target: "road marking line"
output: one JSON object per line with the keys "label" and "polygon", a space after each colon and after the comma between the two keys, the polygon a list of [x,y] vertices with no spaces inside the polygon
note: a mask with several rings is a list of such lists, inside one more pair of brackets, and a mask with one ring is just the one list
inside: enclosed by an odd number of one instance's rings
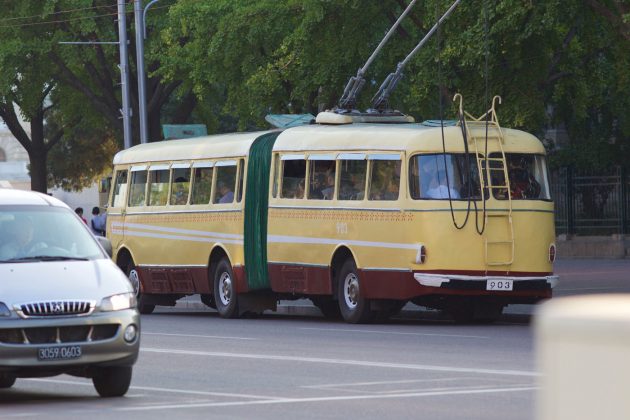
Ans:
{"label": "road marking line", "polygon": [[299,329],[308,330],[312,330],[332,332],[345,332],[368,333],[383,334],[400,335],[423,336],[449,337],[458,338],[468,338],[485,339],[490,338],[486,336],[460,335],[450,334],[419,333],[397,332],[372,330],[354,329],[325,328],[304,327],[300,327]]}
{"label": "road marking line", "polygon": [[148,332],[142,331],[141,335],[146,335],[169,336],[180,337],[203,338],[225,339],[238,340],[258,340],[255,338],[244,337],[226,336],[201,335],[189,334],[165,333],[158,333]]}
{"label": "road marking line", "polygon": [[388,368],[397,369],[402,369],[432,371],[486,374],[537,377],[539,373],[527,371],[474,368],[464,368],[428,365],[408,364],[385,362],[375,362],[354,360],[308,357],[264,355],[221,352],[211,352],[173,349],[147,348],[141,348],[140,351],[144,352],[215,357],[263,360],[301,362],[329,364]]}
{"label": "road marking line", "polygon": [[360,382],[348,383],[327,384],[315,385],[309,385],[301,386],[301,388],[309,388],[317,389],[334,388],[343,387],[364,386],[383,385],[398,384],[404,384],[413,383],[445,381],[462,380],[477,380],[477,378],[469,377],[455,377],[451,378],[444,378],[422,379],[407,380],[385,381]]}
{"label": "road marking line", "polygon": [[528,387],[506,388],[493,388],[469,390],[460,390],[438,391],[395,394],[379,395],[365,395],[343,396],[320,397],[308,398],[290,398],[274,400],[250,401],[231,402],[188,404],[177,404],[147,407],[120,407],[113,409],[117,411],[132,411],[155,410],[196,408],[219,407],[257,405],[306,403],[361,400],[386,399],[402,398],[425,397],[455,395],[464,395],[483,394],[507,392],[519,392],[536,390],[537,387],[530,386]]}
{"label": "road marking line", "polygon": [[[194,395],[213,396],[219,396],[270,400],[282,400],[285,398],[257,395],[233,393],[200,391],[165,388],[138,386],[130,386],[129,390],[155,391],[160,392],[177,393]],[[84,382],[52,379],[32,378],[25,378],[29,381],[54,383],[74,385],[93,387],[93,383]]]}

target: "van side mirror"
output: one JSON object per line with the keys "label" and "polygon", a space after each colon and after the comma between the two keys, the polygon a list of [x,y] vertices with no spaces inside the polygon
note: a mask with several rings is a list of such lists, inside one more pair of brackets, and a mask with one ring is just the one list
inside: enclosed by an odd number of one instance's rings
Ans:
{"label": "van side mirror", "polygon": [[111,243],[109,239],[105,237],[99,236],[94,236],[110,258],[112,257],[113,252]]}

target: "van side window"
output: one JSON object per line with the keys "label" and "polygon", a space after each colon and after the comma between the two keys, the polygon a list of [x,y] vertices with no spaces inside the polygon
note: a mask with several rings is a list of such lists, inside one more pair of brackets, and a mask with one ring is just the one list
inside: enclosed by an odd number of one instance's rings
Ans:
{"label": "van side window", "polygon": [[367,160],[339,160],[340,165],[339,174],[340,172],[339,190],[339,200],[363,200],[365,195],[365,190],[367,167]]}
{"label": "van side window", "polygon": [[309,179],[309,184],[308,199],[318,199],[331,200],[334,198],[335,186],[336,161],[332,160],[312,160],[308,162],[310,166]]}
{"label": "van side window", "polygon": [[304,198],[306,170],[306,160],[302,159],[290,160],[282,160],[282,187],[281,198],[300,199]]}
{"label": "van side window", "polygon": [[369,193],[369,200],[397,200],[399,196],[401,161],[399,160],[371,160],[371,171]]}
{"label": "van side window", "polygon": [[172,169],[172,183],[170,201],[170,205],[184,205],[188,203],[188,199],[190,186],[190,168],[178,168],[176,169]]}
{"label": "van side window", "polygon": [[112,198],[111,207],[120,207],[124,206],[125,199],[127,190],[127,184],[128,172],[125,170],[121,171],[117,171],[115,179],[115,183],[113,191]]}
{"label": "van side window", "polygon": [[163,206],[167,203],[169,180],[169,173],[168,169],[163,169],[159,170],[149,170],[149,206]]}
{"label": "van side window", "polygon": [[191,204],[210,204],[210,198],[214,168],[212,167],[198,167],[194,169],[194,179],[192,189]]}
{"label": "van side window", "polygon": [[146,202],[146,194],[147,174],[147,170],[141,170],[137,171],[133,171],[131,177],[131,182],[129,200],[128,202],[129,206],[144,206]]}
{"label": "van side window", "polygon": [[214,191],[213,203],[221,204],[228,203],[232,203],[234,200],[234,193],[236,182],[237,169],[236,162],[226,165],[221,164],[221,162],[217,162],[215,166],[216,176],[216,185]]}

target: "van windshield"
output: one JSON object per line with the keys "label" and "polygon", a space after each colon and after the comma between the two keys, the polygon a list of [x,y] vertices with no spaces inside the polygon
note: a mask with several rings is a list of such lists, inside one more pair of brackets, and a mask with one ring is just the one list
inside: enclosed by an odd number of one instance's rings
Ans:
{"label": "van windshield", "polygon": [[55,207],[33,206],[0,206],[0,262],[7,262],[41,260],[88,259],[106,258],[104,254],[91,233],[79,218],[70,209]]}

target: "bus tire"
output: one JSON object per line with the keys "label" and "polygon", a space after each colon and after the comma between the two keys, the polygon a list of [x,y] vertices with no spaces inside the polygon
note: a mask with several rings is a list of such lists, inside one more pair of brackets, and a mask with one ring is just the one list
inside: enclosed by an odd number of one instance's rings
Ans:
{"label": "bus tire", "polygon": [[155,305],[146,303],[146,298],[142,290],[142,286],[139,275],[136,269],[134,262],[130,258],[126,271],[127,275],[133,287],[136,294],[137,301],[137,305],[138,309],[141,314],[150,314],[155,310]]}
{"label": "bus tire", "polygon": [[322,313],[325,318],[335,320],[340,319],[341,315],[339,305],[332,297],[328,296],[324,296],[320,297],[312,297],[310,298],[312,302]]}
{"label": "bus tire", "polygon": [[373,313],[371,309],[371,304],[370,300],[363,297],[361,293],[361,284],[359,275],[353,260],[350,259],[345,261],[339,273],[338,284],[338,299],[340,311],[342,316],[346,322],[355,324],[358,323],[369,323],[373,318]]}
{"label": "bus tire", "polygon": [[231,266],[228,259],[223,257],[216,266],[213,277],[214,279],[214,299],[218,313],[223,318],[236,318],[239,316],[238,305],[238,297],[235,289],[234,278]]}

